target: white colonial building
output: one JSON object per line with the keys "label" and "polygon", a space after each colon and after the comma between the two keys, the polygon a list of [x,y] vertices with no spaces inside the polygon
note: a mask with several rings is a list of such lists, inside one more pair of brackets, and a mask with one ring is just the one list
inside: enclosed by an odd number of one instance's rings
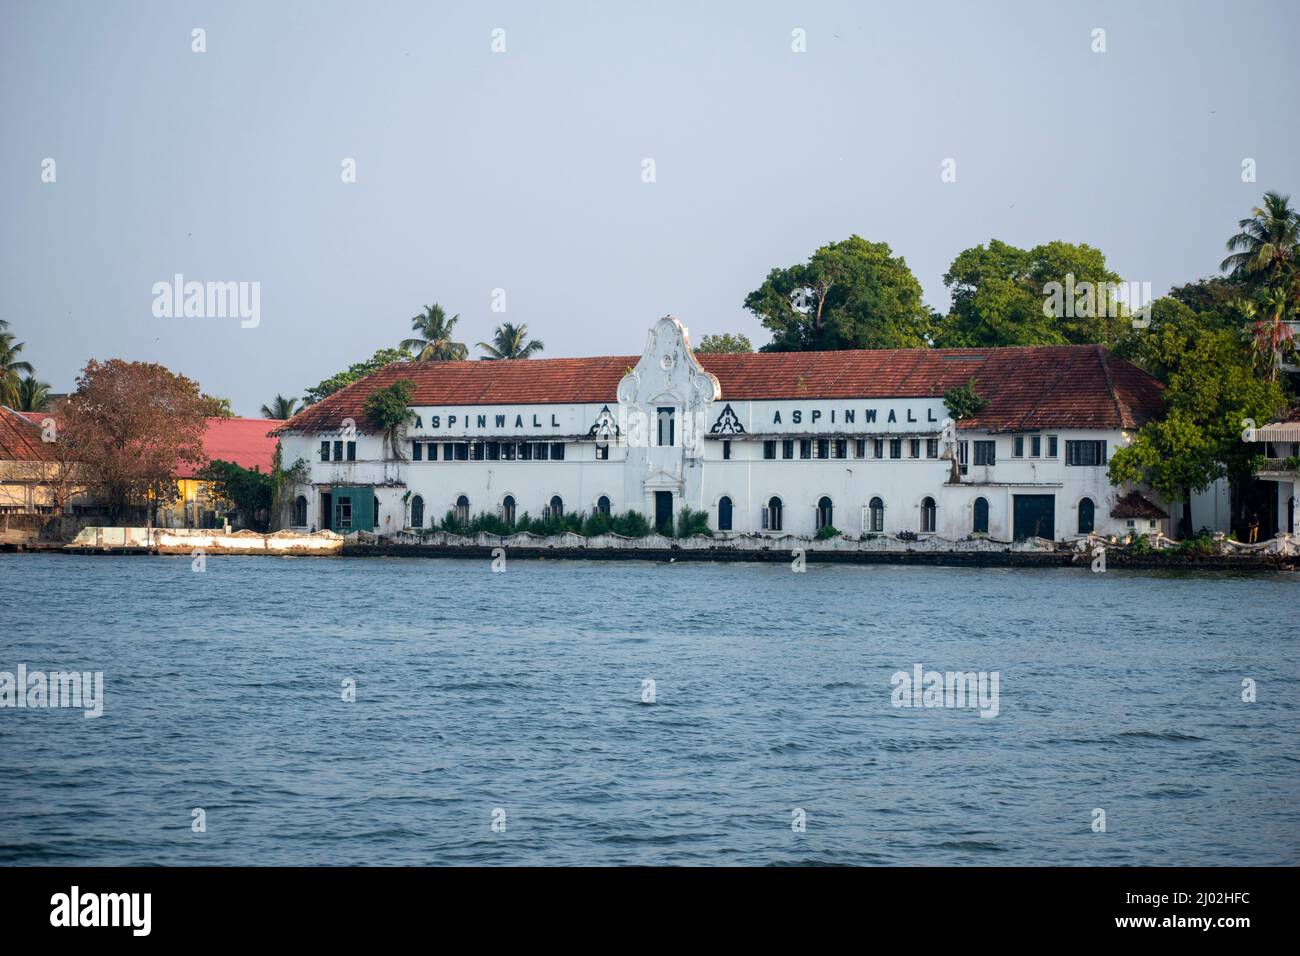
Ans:
{"label": "white colonial building", "polygon": [[[310,481],[296,493],[295,527],[386,533],[433,526],[450,510],[464,521],[483,511],[512,521],[523,515],[639,511],[661,528],[687,507],[707,512],[714,533],[812,535],[826,525],[848,535],[909,533],[955,540],[981,534],[1002,542],[1034,536],[1064,541],[1082,534],[1167,530],[1167,514],[1155,502],[1109,484],[1106,465],[1112,452],[1161,409],[1160,386],[1147,374],[1096,346],[704,355],[692,353],[686,328],[668,316],[653,325],[643,354],[637,356],[393,364],[311,406],[280,429],[286,466],[299,458],[309,464]],[[398,461],[364,413],[365,398],[402,378],[413,382],[412,419]],[[942,396],[967,383],[985,404],[954,424]]]}

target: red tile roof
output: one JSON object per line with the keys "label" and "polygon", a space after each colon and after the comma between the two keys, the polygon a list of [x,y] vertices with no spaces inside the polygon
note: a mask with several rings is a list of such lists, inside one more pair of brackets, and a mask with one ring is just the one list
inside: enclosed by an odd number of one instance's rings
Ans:
{"label": "red tile roof", "polygon": [[[271,430],[283,424],[283,421],[258,418],[231,418],[209,417],[203,439],[203,450],[208,459],[219,459],[235,463],[246,469],[256,468],[266,474],[271,470],[277,439],[270,434]],[[177,467],[177,478],[192,478],[199,468],[190,463],[180,462]]]}
{"label": "red tile roof", "polygon": [[[962,422],[963,427],[1009,430],[1027,428],[1136,428],[1161,412],[1161,386],[1142,370],[1094,345],[983,349],[934,349],[696,355],[702,366],[719,379],[723,400],[933,398],[974,378],[976,392],[988,401],[977,415]],[[299,413],[282,430],[302,432],[335,430],[349,417],[365,432],[364,402],[372,392],[405,377],[414,383],[413,404],[422,406],[614,403],[618,381],[639,361],[637,356],[391,364]]]}
{"label": "red tile roof", "polygon": [[42,441],[42,428],[23,414],[12,410],[5,406],[0,406],[0,461],[59,461],[55,445]]}

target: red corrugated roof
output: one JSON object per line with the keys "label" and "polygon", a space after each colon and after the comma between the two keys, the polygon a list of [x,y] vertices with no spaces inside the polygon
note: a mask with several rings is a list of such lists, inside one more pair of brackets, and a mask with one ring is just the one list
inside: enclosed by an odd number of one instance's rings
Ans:
{"label": "red corrugated roof", "polygon": [[42,440],[42,428],[23,414],[12,410],[5,406],[0,406],[0,461],[57,461],[56,446]]}
{"label": "red corrugated roof", "polygon": [[[974,378],[976,391],[988,401],[982,411],[961,425],[988,429],[1138,427],[1161,411],[1160,385],[1142,370],[1094,345],[985,349],[934,349],[696,355],[703,367],[719,379],[723,400],[860,399],[935,397]],[[640,360],[635,355],[586,358],[407,363],[392,364],[322,400],[291,419],[283,430],[308,432],[338,429],[348,417],[366,431],[365,400],[372,392],[405,377],[414,383],[413,404],[423,406],[468,406],[493,404],[614,403],[619,379]]]}
{"label": "red corrugated roof", "polygon": [[[208,459],[218,459],[235,463],[246,469],[256,468],[265,474],[271,470],[277,439],[270,434],[271,430],[283,424],[281,420],[254,418],[231,418],[209,417],[203,439],[203,450]],[[192,464],[183,462],[177,465],[177,478],[192,478],[199,468]]]}
{"label": "red corrugated roof", "polygon": [[[203,450],[208,459],[219,459],[232,462],[249,469],[256,467],[265,474],[271,470],[277,438],[269,432],[285,423],[281,420],[254,418],[235,418],[209,417],[203,438]],[[191,478],[202,466],[181,461],[177,466],[176,477]],[[38,423],[46,418],[54,418],[59,425],[59,416],[43,412],[33,413],[19,413],[30,422]],[[39,441],[39,427],[36,433]]]}

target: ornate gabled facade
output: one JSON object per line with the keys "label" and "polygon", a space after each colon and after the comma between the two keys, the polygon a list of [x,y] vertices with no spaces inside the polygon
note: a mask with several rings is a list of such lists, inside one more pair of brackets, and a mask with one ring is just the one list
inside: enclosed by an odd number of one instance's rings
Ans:
{"label": "ornate gabled facade", "polygon": [[[1005,541],[1033,536],[1062,540],[1091,532],[1124,534],[1136,526],[1111,515],[1124,490],[1109,485],[1106,466],[1111,453],[1161,410],[1160,387],[1146,373],[1094,346],[1024,348],[695,355],[683,324],[669,316],[654,324],[641,356],[393,364],[306,409],[280,429],[285,464],[307,461],[311,480],[297,491],[296,526],[389,533],[434,525],[449,511],[464,519],[483,511],[509,519],[577,511],[640,511],[657,526],[669,523],[685,508],[707,512],[714,532],[813,535],[827,525],[847,534],[936,535],[955,540],[978,534]],[[366,397],[402,378],[414,385],[404,460],[394,460],[363,414]],[[985,403],[965,420],[952,422],[943,395],[968,382]]]}

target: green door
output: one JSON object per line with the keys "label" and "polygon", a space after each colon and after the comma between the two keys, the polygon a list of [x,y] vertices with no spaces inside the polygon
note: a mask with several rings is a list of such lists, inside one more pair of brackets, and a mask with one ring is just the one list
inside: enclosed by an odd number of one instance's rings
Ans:
{"label": "green door", "polygon": [[1055,500],[1053,495],[1014,495],[1013,515],[1014,519],[1014,540],[1021,541],[1033,536],[1055,541],[1054,524]]}
{"label": "green door", "polygon": [[330,530],[344,535],[358,530],[374,531],[374,516],[373,512],[374,492],[372,488],[342,487],[333,489],[331,496]]}

